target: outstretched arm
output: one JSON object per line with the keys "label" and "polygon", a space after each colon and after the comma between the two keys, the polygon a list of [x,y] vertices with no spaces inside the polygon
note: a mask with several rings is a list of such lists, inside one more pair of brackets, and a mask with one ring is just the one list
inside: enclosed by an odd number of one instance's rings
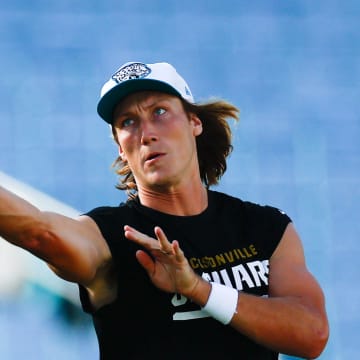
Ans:
{"label": "outstretched arm", "polygon": [[110,256],[109,250],[99,230],[93,221],[86,217],[81,217],[74,219],[55,213],[41,211],[25,200],[5,189],[0,186],[0,235],[9,242],[26,250],[45,261],[56,274],[65,279],[85,285],[91,282],[95,275],[97,270]]}
{"label": "outstretched arm", "polygon": [[[237,306],[231,320],[230,325],[260,344],[279,352],[307,358],[316,358],[324,350],[328,337],[328,324],[325,310],[324,297],[321,289],[316,281],[306,268],[302,245],[293,225],[289,224],[278,247],[270,260],[269,297],[265,298],[239,292]],[[203,307],[207,304],[212,289],[211,284],[193,272],[177,241],[169,242],[160,228],[155,228],[156,240],[129,227],[125,226],[125,235],[128,239],[136,242],[150,252],[152,257],[142,250],[138,251],[137,256],[138,260],[147,271],[152,282],[162,290],[181,294]]]}

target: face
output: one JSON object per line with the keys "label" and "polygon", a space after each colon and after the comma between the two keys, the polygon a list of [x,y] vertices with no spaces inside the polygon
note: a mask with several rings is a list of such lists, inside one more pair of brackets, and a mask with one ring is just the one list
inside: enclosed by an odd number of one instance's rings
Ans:
{"label": "face", "polygon": [[196,137],[202,133],[202,125],[200,119],[193,114],[186,114],[180,99],[174,96],[163,93],[146,91],[132,94],[119,103],[115,110],[113,126],[119,145],[119,152],[122,160],[127,162],[131,169],[139,189],[149,189],[161,187],[173,187],[192,179],[198,175],[199,168],[196,149]]}

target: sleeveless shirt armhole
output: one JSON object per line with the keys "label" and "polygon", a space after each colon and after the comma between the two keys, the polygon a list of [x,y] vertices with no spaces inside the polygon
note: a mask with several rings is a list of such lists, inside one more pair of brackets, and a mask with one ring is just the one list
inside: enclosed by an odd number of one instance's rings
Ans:
{"label": "sleeveless shirt armhole", "polygon": [[292,220],[285,212],[276,207],[268,205],[262,205],[246,201],[245,200],[244,205],[248,214],[248,219],[254,228],[255,228],[258,235],[258,239],[262,239],[263,245],[268,258],[270,258],[281,240],[287,226]]}
{"label": "sleeveless shirt armhole", "polygon": [[293,220],[283,211],[278,208],[271,206],[265,206],[266,210],[267,209],[269,229],[271,231],[273,240],[268,244],[272,247],[267,248],[271,256],[279,244],[289,223]]}
{"label": "sleeveless shirt armhole", "polygon": [[94,313],[94,309],[93,309],[91,304],[89,298],[86,288],[79,284],[78,283],[79,295],[80,301],[82,308],[85,313],[92,314]]}
{"label": "sleeveless shirt armhole", "polygon": [[110,207],[100,207],[93,209],[83,214],[91,218],[96,223],[104,238],[107,239],[110,237],[109,231],[110,231],[108,219],[109,216],[113,216],[113,214],[114,208]]}
{"label": "sleeveless shirt armhole", "polygon": [[[117,208],[105,206],[101,207],[98,207],[91,210],[81,215],[89,216],[93,220],[94,220],[103,236],[111,249],[112,247],[111,239],[113,239],[111,226],[109,226],[109,217],[113,217],[115,212]],[[92,314],[96,313],[91,304],[88,293],[85,287],[80,284],[78,284],[80,302],[83,310],[86,313]],[[124,204],[120,204],[121,207]]]}
{"label": "sleeveless shirt armhole", "polygon": [[[97,225],[104,238],[106,239],[108,238],[107,233],[108,230],[103,219],[105,214],[109,211],[110,207],[97,207],[85,213],[81,214],[81,215],[90,217]],[[94,314],[94,310],[91,304],[88,293],[85,287],[78,283],[79,296],[81,307],[84,312],[90,314]]]}

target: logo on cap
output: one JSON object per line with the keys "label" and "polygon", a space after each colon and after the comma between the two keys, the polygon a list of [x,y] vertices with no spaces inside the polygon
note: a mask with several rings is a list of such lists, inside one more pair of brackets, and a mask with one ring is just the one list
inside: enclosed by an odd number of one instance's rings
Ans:
{"label": "logo on cap", "polygon": [[140,63],[132,63],[127,65],[126,65],[121,68],[113,75],[112,74],[112,79],[116,81],[118,83],[129,80],[136,79],[144,78],[150,74],[151,70],[146,64]]}

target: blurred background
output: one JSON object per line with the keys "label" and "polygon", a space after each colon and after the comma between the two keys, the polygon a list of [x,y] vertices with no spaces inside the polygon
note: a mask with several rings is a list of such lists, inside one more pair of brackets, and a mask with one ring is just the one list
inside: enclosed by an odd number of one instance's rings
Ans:
{"label": "blurred background", "polygon": [[[339,360],[357,359],[360,328],[359,249],[356,245],[360,236],[360,3],[356,0],[341,1],[332,0],[254,1],[164,0],[101,0],[50,1],[38,0],[2,0],[0,4],[0,183],[28,199],[41,208],[55,210],[72,217],[100,205],[116,205],[125,199],[125,194],[115,189],[116,177],[110,166],[118,153],[107,126],[96,114],[100,88],[120,65],[128,61],[154,62],[165,61],[172,63],[188,82],[196,99],[200,101],[213,96],[223,97],[241,109],[241,122],[234,127],[234,151],[230,157],[228,169],[218,190],[255,202],[280,207],[292,218],[303,240],[308,266],[324,289],[330,323],[330,340],[320,359]],[[97,343],[89,317],[80,311],[76,286],[57,279],[45,265],[25,252],[0,241],[0,358],[5,360],[98,359]]]}

